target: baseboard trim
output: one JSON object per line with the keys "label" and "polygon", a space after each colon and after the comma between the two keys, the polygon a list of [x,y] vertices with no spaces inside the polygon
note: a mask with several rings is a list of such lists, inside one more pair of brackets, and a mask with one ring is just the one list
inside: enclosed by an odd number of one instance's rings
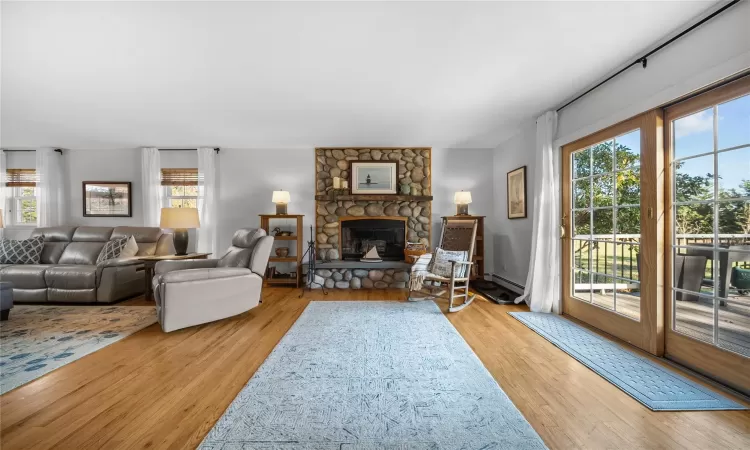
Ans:
{"label": "baseboard trim", "polygon": [[493,281],[497,282],[502,286],[520,295],[524,294],[525,287],[522,285],[514,282],[508,279],[493,273],[491,274]]}

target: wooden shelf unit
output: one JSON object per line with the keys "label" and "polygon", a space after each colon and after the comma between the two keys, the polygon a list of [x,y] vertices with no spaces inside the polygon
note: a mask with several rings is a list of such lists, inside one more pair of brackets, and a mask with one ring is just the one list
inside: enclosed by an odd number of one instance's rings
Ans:
{"label": "wooden shelf unit", "polygon": [[[300,288],[302,275],[303,237],[303,215],[286,214],[282,215],[270,214],[260,214],[260,225],[270,236],[272,228],[271,221],[279,219],[296,219],[296,230],[292,236],[274,236],[274,240],[281,242],[296,241],[296,252],[286,257],[279,257],[275,256],[275,246],[272,252],[268,263],[296,263],[296,276],[289,278],[266,278],[266,285],[293,285]],[[295,250],[290,249],[290,253]]]}
{"label": "wooden shelf unit", "polygon": [[477,219],[477,230],[474,253],[473,257],[474,267],[477,270],[472,270],[471,280],[484,280],[485,266],[484,259],[485,255],[484,240],[484,222],[485,216],[461,215],[463,216],[447,216],[443,218],[456,219]]}

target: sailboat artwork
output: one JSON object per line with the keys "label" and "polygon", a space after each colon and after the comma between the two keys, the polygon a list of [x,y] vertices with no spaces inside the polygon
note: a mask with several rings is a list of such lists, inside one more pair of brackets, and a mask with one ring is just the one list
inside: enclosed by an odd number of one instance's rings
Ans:
{"label": "sailboat artwork", "polygon": [[360,261],[365,262],[382,262],[382,260],[379,255],[376,246],[372,246],[370,249]]}
{"label": "sailboat artwork", "polygon": [[397,180],[397,161],[391,161],[373,162],[371,161],[352,161],[351,165],[352,175],[352,194],[395,194],[398,187]]}

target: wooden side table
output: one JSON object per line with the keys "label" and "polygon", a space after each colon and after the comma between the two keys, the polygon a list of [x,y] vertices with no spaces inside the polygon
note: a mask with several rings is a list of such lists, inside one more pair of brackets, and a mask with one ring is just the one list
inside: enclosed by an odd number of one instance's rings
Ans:
{"label": "wooden side table", "polygon": [[152,281],[154,274],[154,270],[155,266],[159,261],[176,260],[207,259],[212,253],[190,253],[186,255],[172,255],[150,256],[139,257],[138,259],[143,262],[143,269],[145,272],[145,289],[144,296],[147,301],[153,300],[153,294]]}
{"label": "wooden side table", "polygon": [[287,241],[294,241],[295,254],[288,255],[285,257],[278,257],[273,254],[269,259],[269,263],[293,263],[296,267],[296,276],[291,278],[266,278],[266,285],[292,285],[295,287],[300,287],[302,272],[303,240],[303,219],[304,215],[294,215],[290,214],[282,215],[276,215],[260,214],[260,226],[271,236],[272,228],[271,221],[279,219],[294,219],[296,228],[291,236],[274,236],[274,242]]}

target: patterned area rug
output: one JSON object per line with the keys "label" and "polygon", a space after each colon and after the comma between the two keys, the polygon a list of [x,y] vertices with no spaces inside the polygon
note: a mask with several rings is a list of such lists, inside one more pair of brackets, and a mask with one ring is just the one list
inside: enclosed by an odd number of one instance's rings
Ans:
{"label": "patterned area rug", "polygon": [[745,410],[744,406],[710,390],[644,357],[627,350],[621,346],[583,327],[557,315],[529,312],[509,312],[509,314],[589,368],[650,409],[656,411],[717,410]]}
{"label": "patterned area rug", "polygon": [[468,345],[433,302],[406,303],[386,302],[311,302],[307,308],[205,438],[200,448],[216,450],[243,449],[317,449],[373,450],[378,449],[544,449],[544,443],[505,394]]}
{"label": "patterned area rug", "polygon": [[29,382],[73,361],[102,348],[150,325],[157,321],[155,308],[150,306],[46,306],[16,305],[11,311],[9,320],[0,322],[0,395]]}

